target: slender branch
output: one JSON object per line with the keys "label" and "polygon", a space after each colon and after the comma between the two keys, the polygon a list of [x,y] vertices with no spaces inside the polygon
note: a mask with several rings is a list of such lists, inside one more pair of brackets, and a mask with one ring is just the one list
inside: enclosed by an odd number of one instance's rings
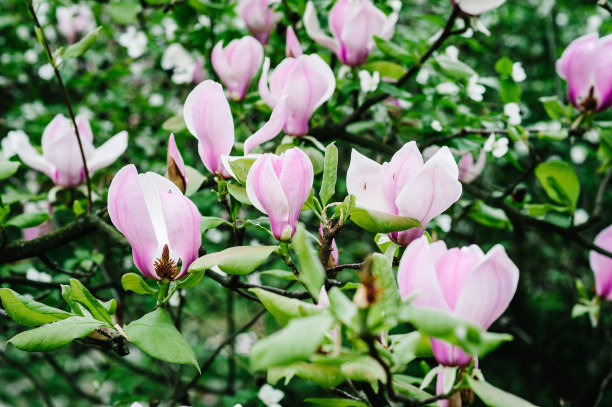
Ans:
{"label": "slender branch", "polygon": [[[449,17],[441,34],[425,53],[421,57],[418,62],[411,67],[396,83],[396,87],[400,88],[410,79],[417,74],[420,69],[436,50],[441,47],[445,40],[456,33],[452,30],[456,20],[460,14],[459,6],[455,5],[451,14]],[[369,108],[385,99],[389,96],[387,93],[379,93],[368,98],[349,116],[341,123],[341,127],[343,127],[358,120]]]}
{"label": "slender branch", "polygon": [[78,277],[76,278],[84,277],[88,278],[93,276],[95,274],[88,272],[72,271],[64,269],[58,264],[51,260],[44,254],[38,257],[47,267],[53,271],[73,277]]}
{"label": "slender branch", "polygon": [[212,270],[206,270],[205,275],[216,281],[224,287],[229,288],[254,301],[259,302],[258,298],[244,292],[240,289],[257,288],[262,289],[276,294],[291,298],[303,299],[310,298],[310,295],[306,292],[300,292],[290,291],[274,287],[247,283],[240,280],[233,279],[230,277],[222,275]]}
{"label": "slender branch", "polygon": [[46,39],[42,28],[34,10],[32,2],[28,0],[28,4],[29,10],[33,18],[35,24],[39,32],[41,42],[42,42],[50,62],[54,70],[56,78],[61,89],[64,101],[68,109],[69,113],[75,132],[81,156],[86,183],[87,191],[87,201],[88,199],[87,213],[89,216],[92,212],[92,193],[90,176],[82,143],[75,117],[66,89],[59,71],[56,65],[49,45]]}
{"label": "slender branch", "polygon": [[360,263],[356,263],[337,265],[339,266],[331,267],[327,268],[326,271],[328,274],[331,273],[336,273],[345,269],[351,269],[358,270],[362,267],[364,263],[362,262]]}

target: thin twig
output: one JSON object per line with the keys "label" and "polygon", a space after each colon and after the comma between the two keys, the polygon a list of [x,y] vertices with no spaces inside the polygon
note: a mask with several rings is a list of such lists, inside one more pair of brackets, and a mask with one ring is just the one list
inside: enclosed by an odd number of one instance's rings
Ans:
{"label": "thin twig", "polygon": [[53,271],[73,277],[79,278],[84,277],[88,278],[93,276],[94,273],[83,272],[77,271],[72,271],[64,269],[61,266],[50,259],[43,253],[39,258],[47,267]]}
{"label": "thin twig", "polygon": [[92,193],[90,176],[83,147],[76,120],[66,89],[59,71],[56,65],[49,45],[44,35],[43,29],[37,17],[32,2],[28,1],[28,7],[33,18],[35,24],[38,29],[40,37],[50,62],[54,70],[56,78],[61,89],[64,101],[68,109],[71,120],[73,125],[79,148],[83,166],[87,189],[87,197],[88,203],[87,210],[87,214],[91,216],[92,210]]}
{"label": "thin twig", "polygon": [[362,262],[360,263],[356,263],[337,265],[339,266],[331,267],[327,268],[326,271],[328,273],[336,273],[345,269],[351,269],[358,270],[362,267],[364,263]]}

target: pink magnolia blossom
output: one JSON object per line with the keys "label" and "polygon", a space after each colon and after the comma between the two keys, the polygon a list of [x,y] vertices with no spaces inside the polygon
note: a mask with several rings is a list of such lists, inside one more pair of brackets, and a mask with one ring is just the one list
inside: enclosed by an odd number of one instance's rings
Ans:
{"label": "pink magnolia blossom", "polygon": [[[183,113],[187,128],[199,141],[198,150],[201,160],[209,171],[214,174],[219,174],[226,178],[232,176],[222,163],[222,156],[229,156],[235,140],[233,120],[229,104],[220,84],[211,80],[205,80],[195,87],[188,96],[184,105]],[[273,111],[269,121],[246,141],[244,145],[246,155],[257,145],[274,137],[281,131],[285,116],[284,103],[280,103]]]}
{"label": "pink magnolia blossom", "polygon": [[[85,178],[83,163],[72,121],[59,113],[46,127],[43,133],[41,144],[42,148],[42,156],[28,141],[22,140],[19,144],[18,155],[25,164],[48,175],[56,185],[68,187],[79,186]],[[128,135],[126,131],[118,133],[97,149],[93,145],[93,134],[89,122],[85,117],[78,115],[76,121],[88,168],[90,174],[113,163],[127,148]]]}
{"label": "pink magnolia blossom", "polygon": [[396,12],[387,16],[373,5],[370,0],[337,0],[329,14],[329,25],[333,38],[324,33],[320,26],[314,5],[310,0],[307,4],[304,16],[304,25],[309,36],[316,42],[334,52],[343,64],[353,66],[358,66],[362,65],[375,45],[373,36],[377,36],[387,40],[392,37],[398,16]]}
{"label": "pink magnolia blossom", "polygon": [[577,108],[584,111],[602,111],[612,106],[612,71],[609,67],[612,63],[612,34],[599,39],[597,34],[588,34],[573,41],[565,50],[556,64],[557,74],[568,82],[568,96],[571,103]]}
{"label": "pink magnolia blossom", "polygon": [[174,134],[171,134],[168,143],[167,159],[168,177],[184,194],[187,184],[186,168],[184,161],[176,144]]}
{"label": "pink magnolia blossom", "polygon": [[[612,259],[605,255],[592,251],[590,253],[590,265],[594,273],[595,279],[596,294],[606,300],[612,301]],[[608,251],[612,251],[612,224],[599,233],[594,240],[594,244]]]}
{"label": "pink magnolia blossom", "polygon": [[273,6],[275,2],[274,0],[241,0],[238,7],[238,13],[244,21],[247,27],[256,39],[263,44],[267,44],[271,32],[274,28],[276,24],[282,17],[282,13],[274,11]]}
{"label": "pink magnolia blossom", "polygon": [[303,54],[302,48],[298,38],[291,26],[288,25],[286,35],[286,46],[285,53],[286,57],[298,57]]}
{"label": "pink magnolia blossom", "polygon": [[242,38],[233,40],[224,48],[223,41],[218,42],[214,48],[211,57],[212,65],[215,71],[228,90],[232,100],[241,100],[245,97],[250,81],[258,71],[263,60],[264,51],[262,46],[254,37],[246,36]]}
{"label": "pink magnolia blossom", "polygon": [[458,163],[459,175],[459,180],[466,183],[470,183],[476,179],[482,172],[486,163],[486,153],[483,148],[479,154],[477,161],[475,163],[472,154],[468,152],[462,155]]}
{"label": "pink magnolia blossom", "polygon": [[93,13],[87,5],[83,4],[80,4],[67,7],[58,7],[56,11],[56,16],[58,21],[57,30],[71,43],[75,43],[79,36],[80,36],[88,33],[94,29],[96,25]]}
{"label": "pink magnolia blossom", "polygon": [[[442,240],[430,244],[428,238],[424,236],[410,243],[401,259],[397,277],[401,298],[416,295],[412,302],[413,306],[436,308],[473,322],[486,330],[507,308],[516,291],[519,275],[518,269],[510,259],[501,245],[496,245],[485,254],[477,245],[448,249]],[[472,358],[460,348],[443,341],[431,338],[431,342],[434,355],[439,363],[446,366],[467,366]]]}
{"label": "pink magnolia blossom", "polygon": [[269,58],[266,58],[259,84],[259,92],[263,100],[269,107],[274,108],[286,96],[284,126],[285,133],[294,136],[303,136],[309,131],[309,120],[315,110],[331,97],[335,89],[336,84],[334,75],[329,65],[316,54],[310,55],[301,55],[296,58],[285,58],[275,69],[271,74],[268,87]]}
{"label": "pink magnolia blossom", "polygon": [[448,147],[442,147],[425,164],[415,141],[410,141],[394,154],[390,162],[380,164],[353,150],[347,176],[347,191],[356,196],[356,205],[386,213],[414,218],[421,223],[422,228],[412,228],[405,231],[392,233],[388,236],[398,244],[406,245],[423,234],[425,227],[429,221],[449,208],[461,195],[462,187],[458,179],[459,169]]}
{"label": "pink magnolia blossom", "polygon": [[506,2],[506,0],[451,0],[452,6],[458,5],[461,10],[465,13],[470,15],[477,16],[486,12],[494,9],[500,6]]}
{"label": "pink magnolia blossom", "polygon": [[197,257],[201,242],[200,224],[201,216],[195,204],[183,195],[179,189],[169,180],[155,173],[138,174],[135,165],[127,165],[118,172],[111,183],[108,194],[108,210],[111,220],[117,229],[126,237],[132,248],[133,259],[136,266],[144,275],[157,280],[179,278],[187,273],[188,267]]}
{"label": "pink magnolia blossom", "polygon": [[257,209],[268,215],[273,235],[280,240],[290,240],[296,230],[299,217],[302,207],[311,192],[313,181],[313,168],[309,158],[303,151],[296,147],[286,151],[279,156],[274,154],[265,154],[259,157],[248,172],[246,189],[249,199]]}

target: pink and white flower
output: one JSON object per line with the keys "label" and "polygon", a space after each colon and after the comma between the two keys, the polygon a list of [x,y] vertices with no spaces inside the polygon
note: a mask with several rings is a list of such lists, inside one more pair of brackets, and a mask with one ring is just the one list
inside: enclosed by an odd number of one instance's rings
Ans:
{"label": "pink and white flower", "polygon": [[[590,265],[594,273],[595,281],[596,294],[602,298],[612,302],[612,258],[594,251],[590,251]],[[608,251],[612,251],[612,224],[599,233],[594,240],[594,244]]]}
{"label": "pink and white flower", "polygon": [[254,38],[246,35],[244,38],[232,40],[225,48],[222,41],[217,43],[212,52],[211,60],[213,68],[227,89],[232,100],[241,100],[245,97],[250,81],[258,71],[263,60],[264,51],[262,45]]}
{"label": "pink and white flower", "polygon": [[271,32],[282,17],[282,13],[274,11],[273,7],[276,1],[272,0],[241,0],[238,7],[238,13],[244,21],[247,27],[256,39],[261,43],[265,45],[268,41]]}

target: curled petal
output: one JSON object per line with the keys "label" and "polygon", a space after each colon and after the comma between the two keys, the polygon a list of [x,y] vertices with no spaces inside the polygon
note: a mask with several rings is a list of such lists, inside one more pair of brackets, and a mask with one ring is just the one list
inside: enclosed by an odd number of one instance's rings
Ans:
{"label": "curled petal", "polygon": [[[589,260],[590,260],[590,264],[595,276],[595,280],[596,294],[608,300],[612,300],[612,259],[602,254],[592,251],[591,250]],[[609,226],[597,235],[594,241],[595,245],[607,250],[612,251],[612,226]]]}
{"label": "curled petal", "polygon": [[289,206],[289,212],[288,221],[294,235],[301,210],[304,203],[308,198],[312,189],[313,181],[313,167],[311,161],[303,151],[296,147],[286,151],[279,157],[282,161],[283,165],[278,178],[282,187]]}
{"label": "curled petal", "polygon": [[339,41],[325,34],[321,28],[317,16],[315,7],[311,0],[306,4],[306,7],[303,19],[305,28],[308,35],[312,40],[336,53],[339,51],[340,46]]}
{"label": "curled petal", "polygon": [[111,164],[116,161],[119,156],[126,150],[128,143],[128,135],[127,131],[121,131],[115,135],[102,145],[95,150],[88,161],[88,168],[92,173]]}
{"label": "curled petal", "polygon": [[269,107],[273,109],[276,105],[277,101],[276,97],[271,92],[268,86],[268,74],[270,66],[270,60],[266,56],[263,66],[261,75],[259,80],[258,87],[259,92],[262,99]]}
{"label": "curled petal", "polygon": [[356,204],[363,207],[389,213],[391,212],[389,206],[384,197],[382,188],[381,177],[382,166],[353,149],[351,153],[351,158],[347,174],[347,190],[349,194],[353,194],[356,198]]}
{"label": "curled petal", "polygon": [[184,194],[187,182],[185,164],[176,144],[174,134],[171,134],[168,142],[167,163],[168,178],[179,187]]}
{"label": "curled petal", "polygon": [[286,117],[286,97],[283,97],[280,102],[276,106],[273,111],[268,122],[259,130],[248,138],[244,143],[244,151],[245,155],[249,155],[254,148],[270,140],[278,135],[284,126]]}
{"label": "curled petal", "polygon": [[288,26],[286,34],[286,48],[285,52],[287,57],[298,57],[303,54],[302,48],[300,43],[292,27]]}

